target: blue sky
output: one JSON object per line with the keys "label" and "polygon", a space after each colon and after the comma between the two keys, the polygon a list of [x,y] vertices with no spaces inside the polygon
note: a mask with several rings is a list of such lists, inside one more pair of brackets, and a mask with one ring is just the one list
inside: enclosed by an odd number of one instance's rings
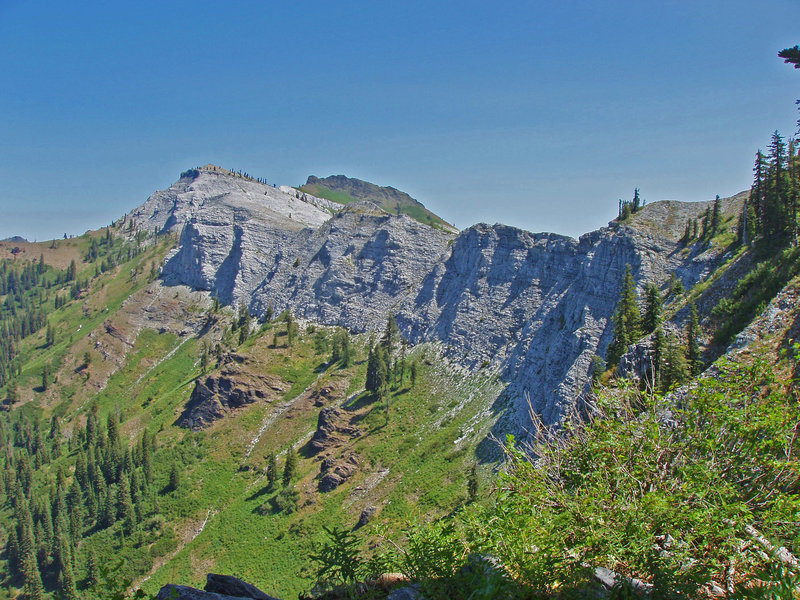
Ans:
{"label": "blue sky", "polygon": [[0,238],[16,234],[40,240],[102,226],[143,202],[151,192],[169,186],[183,169],[209,162],[249,172],[279,184],[301,185],[308,175],[344,174],[403,189],[461,229],[477,222],[502,222],[534,231],[554,231],[575,236],[599,227],[615,216],[618,198],[629,198],[638,186],[646,199],[704,200],[749,188],[754,154],[777,128],[787,137],[796,131],[800,73],[776,57],[778,50],[800,43],[800,4],[797,0],[634,2],[280,2],[55,2],[0,0]]}

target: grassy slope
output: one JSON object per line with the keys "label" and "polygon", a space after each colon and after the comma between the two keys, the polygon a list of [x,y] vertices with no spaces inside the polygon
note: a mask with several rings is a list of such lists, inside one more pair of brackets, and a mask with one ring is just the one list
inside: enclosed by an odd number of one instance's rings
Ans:
{"label": "grassy slope", "polygon": [[[13,408],[38,418],[46,432],[51,415],[59,415],[66,437],[75,434],[94,402],[98,405],[101,424],[113,410],[119,413],[123,439],[136,441],[145,427],[156,436],[154,498],[145,498],[145,515],[140,529],[130,536],[121,535],[120,526],[84,532],[76,554],[76,579],[82,579],[88,547],[111,569],[110,580],[139,580],[147,592],[154,592],[166,581],[200,584],[209,570],[241,575],[277,595],[289,597],[311,586],[310,554],[315,543],[321,541],[323,525],[353,526],[366,506],[380,507],[379,521],[399,530],[414,515],[424,519],[453,510],[466,496],[465,477],[474,460],[474,449],[491,423],[477,417],[505,387],[491,375],[478,374],[466,379],[452,371],[432,347],[419,347],[410,354],[420,367],[415,386],[409,377],[383,401],[361,392],[366,372],[364,338],[354,340],[360,358],[347,370],[326,363],[329,356],[315,353],[311,333],[301,333],[300,340],[287,349],[282,324],[265,325],[241,346],[227,341],[262,373],[282,379],[287,391],[274,402],[254,404],[198,433],[174,426],[200,372],[199,355],[205,342],[214,343],[233,316],[225,309],[207,339],[142,328],[117,367],[94,347],[109,323],[121,328],[128,314],[120,310],[127,298],[140,303],[151,264],[159,262],[173,241],[169,239],[107,273],[92,278],[90,291],[48,315],[57,332],[54,345],[44,348],[43,330],[23,341],[20,348],[22,372],[18,380],[22,401]],[[321,462],[303,449],[316,427],[318,411],[313,392],[325,385],[337,391],[332,400],[362,434],[328,451],[339,460],[355,452],[360,468],[345,484],[325,495],[316,489]],[[299,507],[296,513],[261,514],[257,509],[274,498],[278,490],[267,490],[263,472],[268,452],[284,453],[290,445],[301,449],[298,479]],[[40,485],[51,484],[59,467],[71,478],[76,452],[67,453],[36,471]],[[50,364],[59,377],[45,392],[39,389],[43,364]],[[170,468],[181,464],[182,481],[177,491],[167,491]],[[97,233],[69,241],[80,256]],[[96,265],[79,262],[79,277],[93,275]],[[9,527],[11,516],[7,505],[0,512],[0,526]],[[6,580],[4,586],[11,595],[19,582]],[[87,349],[93,358],[87,369],[81,366]],[[272,347],[274,333],[279,346]]]}
{"label": "grassy slope", "polygon": [[[432,226],[448,228],[452,227],[442,219],[427,209],[421,204],[413,202],[393,202],[379,198],[371,199],[384,210],[392,214],[404,214],[421,223]],[[342,204],[347,204],[361,200],[342,190],[334,190],[319,184],[305,184],[298,189],[318,197]]]}
{"label": "grassy slope", "polygon": [[[465,497],[465,475],[473,459],[473,449],[484,429],[465,436],[468,421],[503,387],[495,379],[478,376],[457,386],[445,378],[433,385],[431,371],[443,368],[437,360],[421,360],[421,373],[415,386],[407,385],[391,394],[388,405],[363,393],[340,399],[346,410],[364,434],[334,450],[337,455],[356,452],[362,465],[352,479],[329,494],[317,491],[319,461],[302,450],[315,428],[317,412],[301,392],[286,411],[260,436],[245,460],[245,451],[266,419],[283,406],[253,406],[203,433],[210,454],[190,477],[195,481],[203,481],[203,491],[197,494],[197,511],[193,514],[194,531],[185,538],[191,540],[144,585],[146,591],[154,592],[164,583],[174,581],[200,585],[209,569],[236,573],[275,595],[290,597],[311,586],[310,556],[315,545],[323,540],[323,525],[353,526],[365,506],[377,505],[383,508],[380,520],[398,529],[414,514],[424,517],[452,510]],[[291,401],[293,393],[307,385],[318,388],[341,378],[348,388],[361,387],[365,366],[361,361],[345,371],[332,367],[319,373],[321,357],[315,356],[307,339],[290,350],[268,348],[270,333],[253,342],[249,354],[272,354],[265,369],[294,383],[283,401]],[[280,513],[260,514],[258,508],[275,497],[279,489],[268,489],[263,471],[268,452],[283,453],[290,444],[301,449],[299,477],[294,486],[299,492],[299,509],[295,514]],[[478,391],[470,402],[460,407],[457,399],[468,390]],[[205,519],[209,517],[200,535],[191,538]]]}

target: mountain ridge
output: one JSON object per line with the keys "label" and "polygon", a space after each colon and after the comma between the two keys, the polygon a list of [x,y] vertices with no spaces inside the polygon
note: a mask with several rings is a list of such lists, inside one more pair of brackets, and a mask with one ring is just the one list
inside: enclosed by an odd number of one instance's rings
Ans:
{"label": "mountain ridge", "polygon": [[[251,189],[230,174],[200,171],[200,177],[157,193],[131,214],[137,223],[181,234],[178,247],[168,255],[162,270],[166,282],[209,291],[226,303],[246,306],[255,316],[291,309],[298,317],[359,332],[379,330],[391,314],[395,316],[403,334],[412,344],[437,341],[444,344],[446,355],[470,368],[496,367],[507,382],[511,406],[503,426],[519,434],[529,425],[527,400],[548,425],[557,423],[575,407],[576,399],[588,390],[592,357],[603,354],[612,334],[611,319],[625,267],[630,264],[641,287],[650,282],[663,287],[674,272],[688,288],[716,267],[722,252],[700,246],[684,249],[677,238],[675,222],[667,232],[656,226],[662,211],[698,218],[709,204],[651,203],[625,222],[616,222],[576,239],[557,234],[531,233],[510,226],[478,224],[456,233],[415,222],[406,215],[393,215],[358,204],[334,212],[312,196],[288,193],[265,186]],[[736,213],[742,194],[722,202],[728,214]]]}

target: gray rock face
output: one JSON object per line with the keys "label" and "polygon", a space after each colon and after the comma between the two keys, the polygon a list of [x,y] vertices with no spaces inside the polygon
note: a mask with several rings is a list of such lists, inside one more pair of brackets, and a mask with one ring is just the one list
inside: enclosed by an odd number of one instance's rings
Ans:
{"label": "gray rock face", "polygon": [[251,584],[232,576],[210,573],[208,573],[205,587],[205,591],[244,597],[254,600],[276,600]]}
{"label": "gray rock face", "polygon": [[[403,216],[390,216],[371,203],[352,203],[332,217],[325,207],[260,184],[201,170],[197,179],[175,183],[169,190],[155,194],[133,215],[139,222],[181,231],[179,248],[167,257],[163,270],[165,281],[210,291],[226,302],[248,305],[253,314],[263,315],[271,305],[276,313],[290,307],[297,316],[329,325],[340,325],[357,332],[381,329],[390,313],[395,315],[401,330],[411,343],[440,341],[448,357],[471,369],[491,366],[510,383],[506,395],[510,399],[507,428],[518,432],[526,427],[530,407],[548,424],[555,424],[568,413],[586,388],[592,356],[603,355],[613,333],[610,323],[627,263],[642,289],[648,281],[664,284],[673,271],[688,288],[710,271],[719,258],[714,252],[682,251],[670,229],[660,236],[656,217],[648,221],[648,209],[657,216],[660,203],[651,204],[637,215],[637,229],[616,223],[576,239],[554,234],[534,234],[508,226],[479,224],[457,234],[426,226]],[[692,210],[701,211],[706,205],[699,202]]]}
{"label": "gray rock face", "polygon": [[251,584],[232,576],[208,573],[205,590],[200,590],[186,586],[170,584],[164,585],[156,596],[156,600],[278,600],[265,593]]}
{"label": "gray rock face", "polygon": [[356,428],[348,424],[342,417],[342,411],[333,407],[327,407],[321,409],[319,414],[317,427],[308,445],[313,453],[318,453],[333,445],[337,444],[341,439],[341,434],[346,436],[355,437],[359,435],[360,431]]}
{"label": "gray rock face", "polygon": [[344,461],[338,461],[333,457],[326,458],[322,463],[319,483],[318,488],[320,492],[329,492],[343,483],[358,470],[358,459],[353,453]]}
{"label": "gray rock face", "polygon": [[274,377],[251,373],[237,365],[232,359],[221,371],[219,375],[209,376],[202,380],[198,379],[189,401],[178,420],[180,426],[193,429],[202,429],[240,407],[260,401],[270,402],[280,396],[289,387],[282,381]]}

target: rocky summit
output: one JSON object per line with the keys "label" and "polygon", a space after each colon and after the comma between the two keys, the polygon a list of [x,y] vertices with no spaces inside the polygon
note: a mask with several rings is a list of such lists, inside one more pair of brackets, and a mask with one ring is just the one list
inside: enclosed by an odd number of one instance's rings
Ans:
{"label": "rocky summit", "polygon": [[[593,356],[603,356],[612,336],[611,320],[627,264],[641,287],[652,282],[664,287],[673,273],[688,287],[701,280],[720,262],[720,253],[698,247],[684,249],[677,238],[686,218],[697,218],[710,203],[655,202],[624,223],[616,222],[576,239],[549,233],[532,233],[504,225],[478,224],[459,232],[427,225],[403,215],[391,215],[367,200],[342,205],[290,188],[278,188],[209,165],[186,173],[168,189],[156,193],[130,215],[139,226],[179,234],[179,245],[164,260],[163,280],[210,292],[228,304],[246,305],[255,316],[290,309],[297,317],[358,332],[380,330],[392,314],[409,343],[439,342],[446,357],[470,370],[490,369],[509,384],[504,398],[508,408],[500,427],[521,434],[529,424],[531,407],[546,424],[557,424],[576,404],[587,388]],[[737,210],[743,198],[737,196],[722,203],[728,213]]]}

